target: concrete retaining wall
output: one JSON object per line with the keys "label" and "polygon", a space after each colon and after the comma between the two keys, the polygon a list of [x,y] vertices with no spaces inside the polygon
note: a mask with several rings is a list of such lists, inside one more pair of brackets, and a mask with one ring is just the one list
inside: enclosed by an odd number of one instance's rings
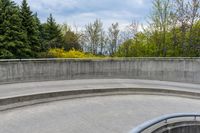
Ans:
{"label": "concrete retaining wall", "polygon": [[181,82],[198,83],[200,84],[200,58],[123,58],[116,59],[105,59],[101,60],[95,59],[50,59],[28,60],[0,60],[0,84],[6,83],[23,82],[35,81],[58,80],[82,79],[115,78],[124,78],[139,79],[160,80]]}

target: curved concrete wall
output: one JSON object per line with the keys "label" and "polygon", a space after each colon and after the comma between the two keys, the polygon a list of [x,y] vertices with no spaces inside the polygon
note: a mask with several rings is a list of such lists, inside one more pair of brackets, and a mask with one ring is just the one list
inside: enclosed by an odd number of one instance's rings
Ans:
{"label": "curved concrete wall", "polygon": [[0,60],[0,84],[6,83],[21,82],[37,81],[54,80],[82,79],[107,78],[122,78],[141,79],[160,80],[181,82],[200,83],[200,58],[120,58],[116,59],[100,59],[102,60],[94,59],[47,59],[15,60]]}
{"label": "curved concrete wall", "polygon": [[192,121],[185,121],[169,124],[168,124],[160,128],[155,131],[151,132],[154,133],[200,133],[200,121],[196,120]]}

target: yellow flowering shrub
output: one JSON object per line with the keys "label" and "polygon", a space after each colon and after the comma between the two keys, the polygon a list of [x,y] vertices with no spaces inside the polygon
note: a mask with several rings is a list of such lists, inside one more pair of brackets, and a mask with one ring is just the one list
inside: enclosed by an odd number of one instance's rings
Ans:
{"label": "yellow flowering shrub", "polygon": [[78,51],[77,51],[73,49],[67,52],[65,52],[65,58],[86,58],[86,57],[85,53]]}
{"label": "yellow flowering shrub", "polygon": [[50,49],[48,52],[48,56],[54,58],[88,58],[95,57],[95,56],[91,54],[87,54],[83,52],[75,50],[76,49],[73,49],[69,51],[65,51],[64,49],[54,48],[55,49]]}
{"label": "yellow flowering shrub", "polygon": [[49,49],[48,53],[46,54],[50,57],[57,58],[64,58],[65,54],[65,53],[64,49],[60,49],[56,48],[54,49]]}

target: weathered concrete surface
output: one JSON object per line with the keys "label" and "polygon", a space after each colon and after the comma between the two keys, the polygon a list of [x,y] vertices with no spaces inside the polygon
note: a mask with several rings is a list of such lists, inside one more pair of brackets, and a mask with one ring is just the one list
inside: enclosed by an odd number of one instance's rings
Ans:
{"label": "weathered concrete surface", "polygon": [[7,84],[0,85],[0,99],[14,97],[20,96],[27,95],[42,93],[46,93],[63,91],[84,90],[107,89],[112,88],[143,88],[160,89],[175,90],[180,91],[193,92],[200,93],[200,85],[198,84],[185,83],[173,82],[164,81],[146,80],[125,79],[85,79],[81,80],[68,80],[54,81],[34,82],[25,83]]}
{"label": "weathered concrete surface", "polygon": [[3,110],[12,109],[18,107],[29,105],[58,100],[77,98],[88,97],[100,96],[111,95],[122,95],[139,94],[156,95],[175,96],[193,98],[200,99],[200,88],[199,84],[184,83],[170,82],[165,81],[145,80],[123,79],[89,79],[87,80],[68,80],[56,81],[36,82],[24,83],[10,84],[6,84],[0,85],[0,111]]}
{"label": "weathered concrete surface", "polygon": [[173,81],[181,82],[200,83],[200,58],[126,58],[122,59],[105,59],[101,60],[95,59],[50,59],[28,60],[0,60],[0,84],[4,83],[23,82],[33,81],[56,80],[82,79],[114,78],[143,79]]}
{"label": "weathered concrete surface", "polygon": [[200,104],[199,100],[189,99],[185,98],[160,96],[136,95],[129,95],[124,96],[116,96],[98,97],[78,99],[68,100],[64,101],[60,101],[44,104],[35,105],[12,110],[8,111],[0,112],[0,133],[29,133],[27,132],[36,133],[127,133],[134,127],[148,120],[167,114],[177,113],[184,112],[196,112],[200,110]]}
{"label": "weathered concrete surface", "polygon": [[[197,112],[200,108],[200,100],[180,97],[165,96],[151,95],[133,94],[135,95],[124,95],[93,97],[63,100],[23,107],[5,111],[0,111],[0,133],[25,133],[29,132],[34,133],[104,133],[128,133],[131,129],[148,120],[166,114],[185,112]],[[140,89],[144,88],[149,89],[159,89],[161,94],[164,89],[168,89],[165,93],[172,91],[183,91],[189,93],[193,92],[194,96],[200,93],[200,88],[199,84],[183,83],[171,82],[165,81],[145,80],[123,79],[89,79],[87,80],[69,80],[57,81],[35,82],[26,83],[6,84],[0,85],[0,100],[2,99],[36,94],[41,93],[46,93],[64,91],[68,91],[106,89],[104,90],[115,88],[136,88]]]}

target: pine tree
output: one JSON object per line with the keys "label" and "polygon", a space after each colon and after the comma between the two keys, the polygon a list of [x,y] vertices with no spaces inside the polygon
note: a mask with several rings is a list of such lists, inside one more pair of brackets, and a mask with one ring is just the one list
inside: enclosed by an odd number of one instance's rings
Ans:
{"label": "pine tree", "polygon": [[55,20],[52,15],[51,13],[47,20],[47,23],[43,25],[45,30],[44,38],[46,42],[46,49],[51,48],[62,48],[62,42],[63,42],[61,30],[58,25],[57,25]]}
{"label": "pine tree", "polygon": [[19,16],[19,9],[13,1],[7,0],[0,0],[0,58],[26,58],[30,57],[30,53],[31,51],[29,45],[26,44],[26,36],[23,31],[22,28],[22,21]]}
{"label": "pine tree", "polygon": [[30,45],[32,52],[32,56],[36,57],[36,52],[38,52],[40,48],[39,32],[39,28],[37,24],[37,21],[34,15],[30,9],[26,0],[23,0],[22,3],[21,7],[20,16],[22,20],[22,28],[26,34],[27,36],[28,45]]}
{"label": "pine tree", "polygon": [[39,49],[41,53],[41,50],[42,52],[44,39],[43,35],[44,33],[44,29],[41,23],[39,18],[38,17],[37,13],[34,14],[34,19],[36,23],[36,26],[38,30],[38,36],[39,34],[38,40],[39,38]]}

